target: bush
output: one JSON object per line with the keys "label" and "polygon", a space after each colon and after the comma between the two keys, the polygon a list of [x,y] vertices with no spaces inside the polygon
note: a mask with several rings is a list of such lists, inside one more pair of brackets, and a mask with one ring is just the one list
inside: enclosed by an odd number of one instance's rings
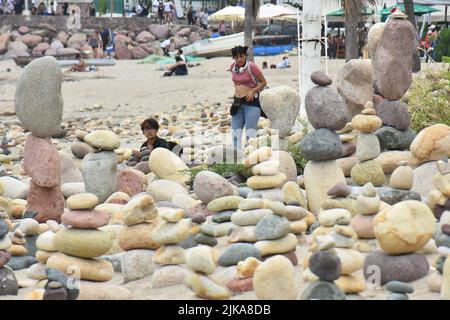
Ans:
{"label": "bush", "polygon": [[246,185],[243,182],[247,180],[247,178],[251,176],[251,169],[246,167],[241,164],[214,164],[212,165],[204,165],[193,167],[188,170],[188,174],[190,175],[190,180],[186,183],[190,186],[192,186],[196,175],[200,172],[206,170],[214,172],[218,174],[226,179],[231,179],[230,183],[237,182],[238,186],[242,186]]}
{"label": "bush", "polygon": [[292,144],[288,146],[288,151],[293,158],[295,162],[297,170],[297,175],[302,175],[304,171],[304,167],[306,166],[307,161],[301,153],[301,152],[300,148],[298,144]]}
{"label": "bush", "polygon": [[437,41],[436,49],[436,61],[438,62],[442,62],[444,57],[446,56],[450,56],[450,29],[444,29],[440,31]]}
{"label": "bush", "polygon": [[414,79],[413,85],[403,99],[406,104],[407,102],[411,118],[411,127],[417,132],[434,124],[440,123],[450,125],[450,67],[449,69],[437,72],[432,72],[428,71],[425,76],[425,79],[421,78]]}

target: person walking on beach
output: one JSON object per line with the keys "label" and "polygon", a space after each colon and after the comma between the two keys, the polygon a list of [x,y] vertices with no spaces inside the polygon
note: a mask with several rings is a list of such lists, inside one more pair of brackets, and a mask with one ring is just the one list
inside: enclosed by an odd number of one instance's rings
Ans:
{"label": "person walking on beach", "polygon": [[226,29],[225,22],[226,21],[222,20],[219,25],[218,32],[219,30],[219,35],[221,36],[225,36],[226,34]]}
{"label": "person walking on beach", "polygon": [[162,0],[160,0],[159,3],[158,10],[158,14],[159,24],[162,24],[164,19],[164,4]]}
{"label": "person walking on beach", "polygon": [[231,123],[232,125],[232,132],[233,144],[236,149],[242,149],[242,132],[245,126],[246,132],[246,142],[250,138],[256,137],[256,133],[258,121],[262,113],[261,107],[259,101],[259,92],[267,86],[267,82],[260,68],[254,63],[248,60],[247,55],[248,47],[236,46],[231,51],[234,62],[230,67],[231,74],[235,89],[234,98],[234,102],[230,110],[232,117]]}
{"label": "person walking on beach", "polygon": [[164,2],[164,7],[165,23],[171,25],[172,25],[172,3],[168,0],[166,0],[165,4]]}

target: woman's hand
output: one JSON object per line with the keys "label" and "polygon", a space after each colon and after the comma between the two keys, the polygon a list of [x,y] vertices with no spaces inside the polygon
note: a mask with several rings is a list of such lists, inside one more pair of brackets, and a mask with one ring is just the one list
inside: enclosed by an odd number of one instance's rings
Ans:
{"label": "woman's hand", "polygon": [[254,90],[250,90],[247,94],[246,99],[248,102],[252,102],[254,98],[255,94],[255,91]]}

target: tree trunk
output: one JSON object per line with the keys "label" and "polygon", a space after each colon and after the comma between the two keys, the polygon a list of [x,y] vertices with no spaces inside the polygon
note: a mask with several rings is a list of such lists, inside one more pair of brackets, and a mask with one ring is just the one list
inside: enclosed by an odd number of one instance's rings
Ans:
{"label": "tree trunk", "polygon": [[418,48],[418,41],[417,30],[414,11],[414,4],[413,0],[404,0],[405,13],[408,17],[408,19],[412,24],[413,25],[416,32],[415,42],[415,46],[416,50],[414,50],[413,54],[413,58],[412,71],[415,73],[420,71],[421,69],[421,65]]}
{"label": "tree trunk", "polygon": [[254,62],[253,47],[253,0],[246,0],[245,14],[244,29],[244,45],[249,47],[248,48],[248,57],[250,61]]}
{"label": "tree trunk", "polygon": [[346,56],[346,61],[359,58],[359,53],[358,24],[361,20],[363,5],[363,0],[344,0],[345,16],[345,24],[346,34],[345,38]]}

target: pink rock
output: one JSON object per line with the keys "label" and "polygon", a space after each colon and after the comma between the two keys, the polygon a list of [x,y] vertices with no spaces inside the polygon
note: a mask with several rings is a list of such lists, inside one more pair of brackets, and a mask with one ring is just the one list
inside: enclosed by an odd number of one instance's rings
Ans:
{"label": "pink rock", "polygon": [[37,45],[37,46],[33,48],[32,53],[33,56],[42,56],[47,49],[51,47],[50,46],[49,44],[45,42],[42,42]]}
{"label": "pink rock", "polygon": [[196,215],[197,214],[201,214],[206,217],[214,214],[214,212],[208,210],[206,205],[202,203],[197,205],[196,205],[184,211],[187,217],[192,217]]}
{"label": "pink rock", "polygon": [[45,56],[53,56],[57,54],[57,50],[53,48],[50,48],[45,51]]}
{"label": "pink rock", "polygon": [[67,42],[67,46],[68,48],[72,48],[78,50],[87,42],[87,38],[86,34],[82,33],[74,33]]}
{"label": "pink rock", "polygon": [[177,32],[177,35],[181,37],[188,37],[190,35],[191,31],[189,27],[187,27],[182,29]]}
{"label": "pink rock", "polygon": [[374,107],[378,107],[382,102],[384,102],[385,98],[378,94],[374,94],[373,97],[373,101]]}
{"label": "pink rock", "polygon": [[65,45],[65,43],[66,45],[69,37],[69,36],[66,32],[62,31],[61,31],[56,35],[56,39],[60,41],[61,43]]}
{"label": "pink rock", "polygon": [[143,43],[139,45],[139,47],[145,50],[149,55],[154,53],[154,48],[151,44],[147,43]]}
{"label": "pink rock", "polygon": [[137,42],[142,43],[146,43],[154,41],[156,38],[150,32],[146,31],[143,31],[137,35],[136,40]]}
{"label": "pink rock", "polygon": [[12,36],[8,33],[5,34],[1,35],[0,36],[0,54],[4,54],[7,50],[7,44],[11,37]]}
{"label": "pink rock", "polygon": [[110,220],[110,215],[105,212],[92,210],[73,210],[64,212],[61,218],[62,222],[65,226],[70,226],[74,228],[89,229],[96,229],[104,226],[108,224]]}
{"label": "pink rock", "polygon": [[41,187],[55,187],[60,185],[60,158],[56,148],[49,139],[36,137],[30,134],[27,137],[24,150],[24,169],[27,175],[31,176],[33,183]]}
{"label": "pink rock", "polygon": [[116,54],[116,58],[122,60],[127,60],[132,59],[132,55],[125,41],[123,40],[116,40],[116,42],[114,45],[114,49]]}
{"label": "pink rock", "polygon": [[146,174],[150,173],[150,169],[148,163],[148,161],[140,161],[135,167],[135,169],[140,171]]}
{"label": "pink rock", "polygon": [[175,49],[179,49],[190,44],[189,40],[185,39],[176,39],[175,44]]}
{"label": "pink rock", "polygon": [[49,220],[54,220],[60,222],[60,218],[64,211],[64,197],[61,191],[59,186],[51,188],[47,188],[41,187],[37,185],[31,181],[29,190],[27,198],[27,210],[37,212],[37,215],[33,217],[39,222],[43,223]]}
{"label": "pink rock", "polygon": [[252,291],[253,289],[253,277],[247,277],[249,278],[239,279],[234,279],[228,282],[227,286],[231,291],[236,292],[241,292]]}
{"label": "pink rock", "polygon": [[118,191],[126,193],[130,196],[143,192],[144,190],[143,183],[144,185],[145,174],[138,170],[128,168],[118,172],[117,177]]}
{"label": "pink rock", "polygon": [[115,38],[117,44],[118,41],[123,41],[127,44],[129,44],[131,42],[131,38],[123,34],[117,34]]}
{"label": "pink rock", "polygon": [[358,238],[365,239],[375,239],[374,227],[373,226],[373,221],[376,215],[366,215],[358,214],[351,219],[351,225],[355,231],[358,236]]}
{"label": "pink rock", "polygon": [[149,54],[148,52],[141,47],[137,46],[139,47],[134,47],[130,49],[130,52],[134,60],[135,59],[142,59],[146,58]]}
{"label": "pink rock", "polygon": [[159,40],[168,38],[170,34],[170,30],[168,26],[164,25],[155,25],[153,24],[149,26],[149,30],[151,33],[153,35]]}
{"label": "pink rock", "polygon": [[21,26],[20,28],[19,26],[18,32],[21,34],[25,34],[30,32],[30,29],[26,26]]}
{"label": "pink rock", "polygon": [[22,41],[24,43],[30,48],[32,48],[38,45],[43,39],[41,36],[37,35],[29,34],[27,34],[22,36],[17,39],[18,41]]}

